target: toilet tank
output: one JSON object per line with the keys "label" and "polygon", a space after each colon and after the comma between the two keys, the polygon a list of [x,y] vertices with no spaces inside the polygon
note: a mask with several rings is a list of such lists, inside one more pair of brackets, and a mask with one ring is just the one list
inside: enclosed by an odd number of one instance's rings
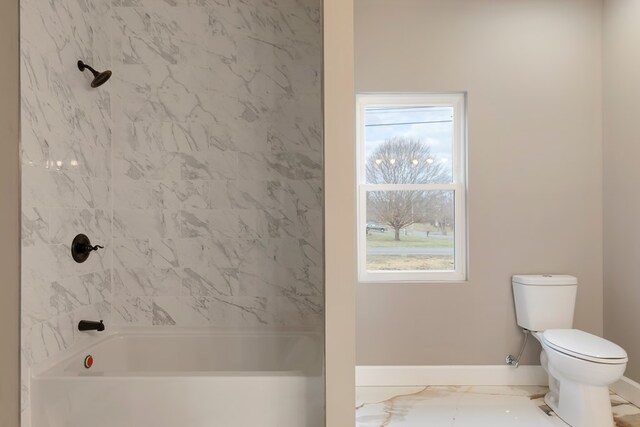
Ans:
{"label": "toilet tank", "polygon": [[533,331],[543,331],[549,329],[571,329],[573,325],[573,320],[577,287],[577,278],[567,275],[550,275],[516,275],[512,277],[512,282],[517,320],[517,324],[521,327]]}

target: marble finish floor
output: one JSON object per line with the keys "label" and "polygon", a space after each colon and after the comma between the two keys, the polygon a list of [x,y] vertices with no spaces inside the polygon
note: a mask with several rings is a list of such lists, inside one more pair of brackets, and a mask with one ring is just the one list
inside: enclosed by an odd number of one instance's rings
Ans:
{"label": "marble finish floor", "polygon": [[[429,387],[357,387],[356,392],[356,427],[527,427],[568,427],[545,404],[543,399],[548,389],[545,387],[533,386],[431,386]],[[612,406],[617,427],[640,427],[640,409],[616,395],[611,394]]]}

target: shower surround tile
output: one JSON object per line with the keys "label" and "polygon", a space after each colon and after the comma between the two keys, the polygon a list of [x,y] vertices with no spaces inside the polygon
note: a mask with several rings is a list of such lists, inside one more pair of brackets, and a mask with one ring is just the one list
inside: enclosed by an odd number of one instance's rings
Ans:
{"label": "shower surround tile", "polygon": [[170,1],[120,0],[113,2],[114,27],[112,44],[114,78],[111,102],[114,129],[113,152],[114,247],[113,322],[122,325],[214,327],[218,328],[319,329],[322,323],[322,158],[320,80],[321,59],[320,4],[316,1],[248,1],[234,2],[183,0]]}
{"label": "shower surround tile", "polygon": [[[80,319],[103,319],[106,325],[268,330],[322,329],[323,316],[322,215],[321,8],[320,0],[67,0],[55,1],[21,0],[22,216],[22,410],[28,420],[30,369],[70,348],[94,338],[93,334],[79,333],[75,326]],[[105,246],[81,265],[72,261],[69,244],[78,232]],[[78,72],[77,60],[114,72],[109,82],[97,89],[90,89],[91,74]]]}
{"label": "shower surround tile", "polygon": [[[75,326],[80,318],[103,319],[110,324],[111,296],[111,242],[112,230],[111,207],[111,95],[109,85],[96,90],[89,87],[90,75],[79,73],[76,63],[81,59],[99,68],[110,66],[109,18],[111,7],[108,3],[82,0],[48,2],[21,0],[21,96],[22,228],[22,385],[22,407],[24,423],[28,422],[29,396],[29,375],[31,368],[67,349],[85,337],[78,336]],[[77,264],[71,259],[70,244],[77,233],[85,233],[95,242],[108,248],[93,254],[85,264]]]}

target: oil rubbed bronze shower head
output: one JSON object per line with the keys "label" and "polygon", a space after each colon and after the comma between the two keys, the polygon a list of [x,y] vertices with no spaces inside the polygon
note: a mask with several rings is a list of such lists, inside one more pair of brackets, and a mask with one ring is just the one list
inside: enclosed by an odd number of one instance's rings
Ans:
{"label": "oil rubbed bronze shower head", "polygon": [[112,73],[109,69],[103,72],[99,72],[94,69],[90,66],[86,64],[80,59],[77,64],[80,71],[84,71],[85,69],[89,69],[92,73],[94,77],[91,83],[91,88],[96,88],[100,86],[106,82],[111,77]]}

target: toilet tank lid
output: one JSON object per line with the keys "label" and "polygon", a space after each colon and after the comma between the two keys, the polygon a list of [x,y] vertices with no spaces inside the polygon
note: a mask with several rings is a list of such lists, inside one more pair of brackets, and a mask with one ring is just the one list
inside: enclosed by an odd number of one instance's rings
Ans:
{"label": "toilet tank lid", "polygon": [[577,285],[577,278],[571,275],[553,274],[545,274],[543,275],[514,275],[511,282],[526,285],[539,286],[552,285],[556,286]]}

